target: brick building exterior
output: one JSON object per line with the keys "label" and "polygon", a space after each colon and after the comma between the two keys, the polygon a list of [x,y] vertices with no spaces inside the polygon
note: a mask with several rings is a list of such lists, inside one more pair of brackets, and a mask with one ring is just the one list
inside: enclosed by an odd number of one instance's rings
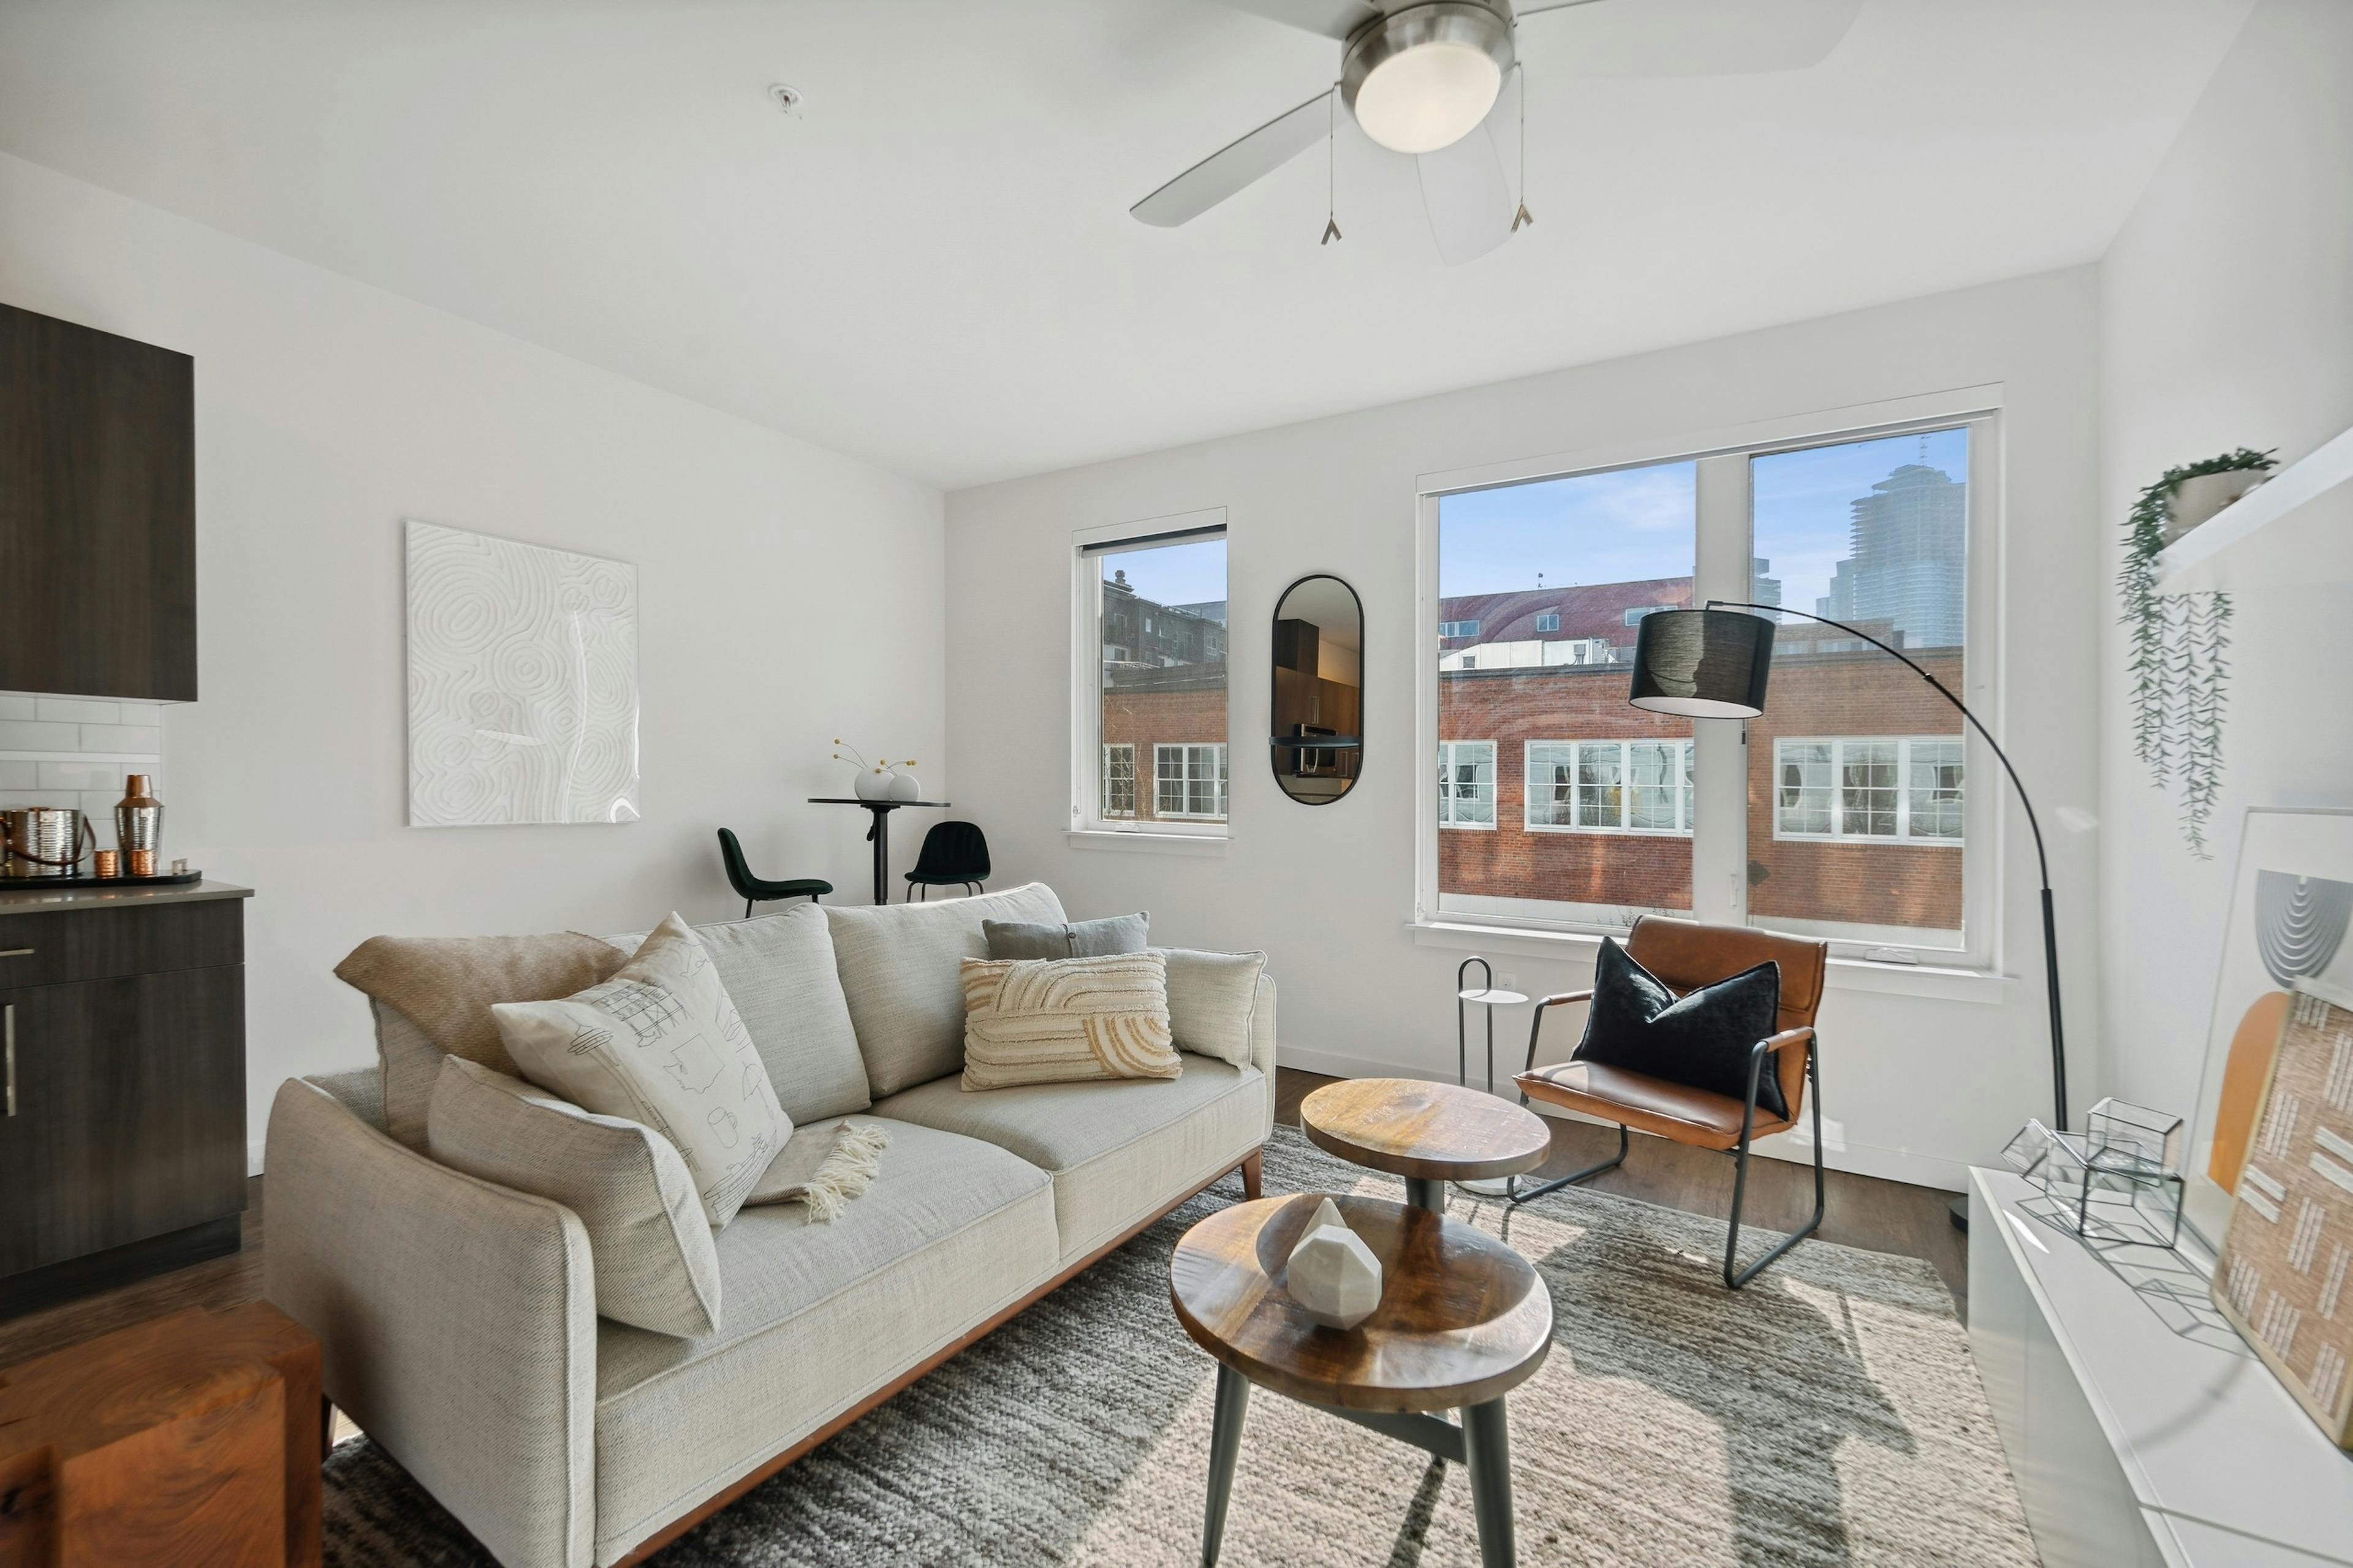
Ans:
{"label": "brick building exterior", "polygon": [[[1676,910],[1691,909],[1692,841],[1686,826],[1642,831],[1528,826],[1530,742],[1685,741],[1690,721],[1634,709],[1626,702],[1630,666],[1621,664],[1452,671],[1440,677],[1440,740],[1493,744],[1492,826],[1440,826],[1440,891],[1478,897]],[[1958,837],[1936,842],[1826,841],[1776,837],[1776,742],[1960,736],[1959,715],[1909,670],[1875,649],[1777,658],[1767,715],[1749,725],[1748,815],[1750,909],[1754,916],[1957,931],[1962,921]],[[1949,686],[1957,686],[1962,669],[1957,649],[1923,653],[1922,663]],[[1607,809],[1614,792],[1592,791]]]}
{"label": "brick building exterior", "polygon": [[[1105,664],[1100,733],[1105,756],[1099,760],[1099,810],[1107,817],[1122,819],[1223,820],[1228,780],[1227,663],[1221,656],[1211,662],[1161,667],[1136,663]],[[1161,807],[1176,799],[1159,787],[1173,763],[1185,811],[1165,813]],[[1214,795],[1205,802],[1199,790],[1205,774]]]}

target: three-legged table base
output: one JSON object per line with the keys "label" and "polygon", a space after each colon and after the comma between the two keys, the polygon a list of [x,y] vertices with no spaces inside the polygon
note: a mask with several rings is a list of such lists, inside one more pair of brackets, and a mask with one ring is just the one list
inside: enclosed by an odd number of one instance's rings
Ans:
{"label": "three-legged table base", "polygon": [[[1482,1568],[1513,1568],[1516,1562],[1511,1489],[1505,1399],[1499,1398],[1462,1409],[1461,1425],[1426,1414],[1366,1412],[1319,1405],[1311,1406],[1421,1448],[1444,1460],[1467,1466]],[[1202,1553],[1202,1568],[1214,1568],[1218,1562],[1250,1388],[1248,1378],[1221,1363],[1218,1366]]]}

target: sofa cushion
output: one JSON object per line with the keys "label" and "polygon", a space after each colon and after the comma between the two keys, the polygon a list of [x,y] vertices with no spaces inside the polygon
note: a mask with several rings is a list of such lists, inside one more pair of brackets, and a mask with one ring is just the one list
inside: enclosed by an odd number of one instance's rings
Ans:
{"label": "sofa cushion", "polygon": [[962,1086],[966,1091],[988,1091],[1032,1084],[1126,1079],[1175,1079],[1183,1070],[1170,1035],[1166,960],[1155,952],[1131,952],[1083,958],[960,961],[967,1011]]}
{"label": "sofa cushion", "polygon": [[1179,1048],[1212,1057],[1239,1068],[1253,1064],[1253,1023],[1267,954],[1262,952],[1233,953],[1166,949],[1168,1004],[1172,1030]]}
{"label": "sofa cushion", "polygon": [[928,1083],[877,1102],[873,1114],[988,1142],[1053,1174],[1058,1233],[1065,1262],[1076,1260],[1231,1165],[1265,1140],[1271,1089],[1259,1070],[1180,1052],[1183,1070],[1177,1079],[1050,1084],[968,1094],[953,1077]]}
{"label": "sofa cushion", "polygon": [[510,1189],[559,1202],[579,1217],[588,1235],[599,1315],[670,1335],[698,1336],[712,1332],[722,1320],[721,1285],[712,1235],[686,1164],[670,1142],[639,1123],[592,1113],[516,1079],[452,1055],[444,1058],[428,1111],[428,1152],[440,1164]]}
{"label": "sofa cushion", "polygon": [[791,1123],[778,1103],[766,1069],[700,941],[679,916],[671,914],[611,978],[565,999],[495,1005],[491,1010],[508,1050],[527,1079],[592,1111],[649,1125],[673,1143],[691,1172],[712,1226],[726,1226],[791,1133]]}
{"label": "sofa cushion", "polygon": [[690,1342],[607,1321],[598,1323],[596,1427],[596,1561],[609,1563],[649,1534],[1016,1302],[1051,1277],[1059,1264],[1048,1176],[997,1147],[921,1127],[891,1123],[892,1145],[872,1187],[831,1225],[807,1225],[802,1205],[745,1209],[716,1240],[727,1313],[720,1333]]}
{"label": "sofa cushion", "polygon": [[959,1071],[962,1063],[965,1009],[959,960],[987,956],[983,923],[987,920],[1061,923],[1064,911],[1051,889],[1035,882],[997,894],[930,903],[868,907],[824,906],[835,947],[837,964],[871,1090],[876,1099]]}
{"label": "sofa cushion", "polygon": [[991,960],[1046,959],[1132,953],[1145,951],[1147,945],[1149,911],[1139,911],[1131,915],[1108,917],[1084,921],[1051,924],[987,920],[983,923],[988,955]]}
{"label": "sofa cushion", "polygon": [[804,902],[779,913],[694,927],[765,1065],[780,1105],[796,1124],[865,1110],[871,1102],[866,1071],[839,976],[828,921],[820,907]]}

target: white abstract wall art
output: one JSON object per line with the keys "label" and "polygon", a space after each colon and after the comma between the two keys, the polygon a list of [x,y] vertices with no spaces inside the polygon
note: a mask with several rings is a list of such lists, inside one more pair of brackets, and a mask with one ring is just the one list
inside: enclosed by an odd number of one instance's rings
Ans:
{"label": "white abstract wall art", "polygon": [[418,826],[630,822],[639,816],[637,567],[625,563],[409,520],[406,525],[408,715],[409,824]]}

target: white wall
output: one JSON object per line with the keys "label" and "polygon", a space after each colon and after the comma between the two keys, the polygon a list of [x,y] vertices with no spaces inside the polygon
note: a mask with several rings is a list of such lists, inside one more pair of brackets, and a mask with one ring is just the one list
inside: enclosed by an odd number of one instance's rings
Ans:
{"label": "white wall", "polygon": [[[2169,468],[2237,447],[2274,447],[2290,462],[2353,424],[2353,6],[2337,0],[2266,0],[2256,10],[2101,268],[2104,416],[2103,552],[2112,580],[2122,520],[2138,490]],[[2193,859],[2175,826],[2173,811],[2130,752],[2122,632],[2111,630],[2103,645],[2106,905],[2117,916],[2105,933],[2109,1075],[2116,1092],[2188,1113],[2197,1098],[2226,901],[2242,813],[2249,805],[2353,806],[2353,588],[2341,579],[2299,582],[2294,568],[2321,530],[2353,530],[2353,497],[2343,489],[2281,526],[2239,574],[2221,792],[2209,863]],[[2105,620],[2115,617],[2114,590],[2104,586]]]}
{"label": "white wall", "polygon": [[[828,761],[832,737],[926,762],[925,783],[943,787],[942,497],[935,490],[273,253],[13,158],[0,156],[0,300],[194,354],[196,385],[201,700],[165,710],[167,855],[259,890],[248,907],[249,1136],[259,1142],[269,1100],[283,1076],[369,1060],[364,1005],[329,973],[366,935],[639,930],[673,908],[700,920],[738,913],[717,861],[713,828],[732,825],[768,875],[820,875],[862,900],[869,877],[861,813],[802,804],[807,795],[845,793],[847,771]],[[626,826],[413,829],[406,827],[401,519],[411,517],[638,563],[644,820]]]}
{"label": "white wall", "polygon": [[[959,805],[987,826],[1000,868],[1052,881],[1075,915],[1148,908],[1156,938],[1185,944],[1267,948],[1282,989],[1281,1047],[1287,1062],[1323,1069],[1453,1076],[1453,970],[1461,953],[1416,945],[1412,933],[1414,789],[1424,755],[1413,738],[1414,491],[1417,474],[1706,430],[1980,384],[2007,384],[2004,584],[2010,741],[2043,810],[2095,804],[2098,584],[2105,560],[2089,520],[2097,503],[2094,273],[2078,268],[953,494],[948,498],[949,706]],[[1067,842],[1071,531],[1215,506],[1229,508],[1234,757],[1230,852],[1223,859],[1075,847]],[[2018,977],[1984,1003],[1840,988],[1822,1010],[1826,1111],[1845,1123],[1844,1165],[1958,1187],[1962,1163],[1988,1161],[2024,1118],[2047,1109],[2049,1076],[2035,885],[2022,821],[2011,809],[2007,826],[2007,965]],[[1345,801],[1314,808],[1287,803],[1243,736],[1266,733],[1270,615],[1284,584],[1319,568],[1348,577],[1366,605],[1366,775]],[[2073,1027],[2088,1046],[2097,1012],[2095,842],[2060,834],[2053,843]],[[1499,963],[1530,992],[1574,988],[1590,964],[1514,957]],[[1500,1056],[1525,1049],[1522,1011]]]}

